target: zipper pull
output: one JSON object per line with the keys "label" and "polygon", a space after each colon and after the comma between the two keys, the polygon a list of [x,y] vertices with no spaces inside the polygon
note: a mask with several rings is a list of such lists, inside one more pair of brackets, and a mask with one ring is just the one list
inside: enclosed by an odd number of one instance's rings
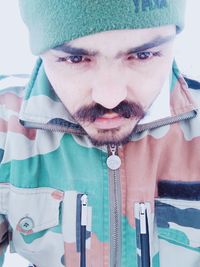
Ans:
{"label": "zipper pull", "polygon": [[107,164],[108,168],[112,170],[116,170],[120,168],[121,164],[121,160],[119,156],[114,154],[116,153],[116,149],[117,151],[116,145],[110,145],[110,150],[112,154],[113,155],[110,155],[107,159]]}
{"label": "zipper pull", "polygon": [[81,226],[86,226],[87,224],[87,212],[88,208],[87,210],[88,206],[88,197],[85,193],[83,196],[82,194],[81,201]]}
{"label": "zipper pull", "polygon": [[146,208],[144,203],[140,203],[140,209],[139,213],[140,223],[140,234],[147,234],[146,223]]}

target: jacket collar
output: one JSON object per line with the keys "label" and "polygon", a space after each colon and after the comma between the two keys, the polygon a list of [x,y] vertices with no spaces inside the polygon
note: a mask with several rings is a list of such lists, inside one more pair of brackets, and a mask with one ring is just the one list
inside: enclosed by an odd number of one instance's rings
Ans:
{"label": "jacket collar", "polygon": [[[25,127],[32,128],[36,128],[80,134],[86,134],[80,126],[70,115],[70,114],[58,97],[47,78],[41,59],[38,59],[30,80],[25,90],[25,94],[19,117],[20,121]],[[185,118],[188,113],[191,113],[191,117],[196,116],[196,105],[191,97],[186,83],[180,73],[174,61],[171,78],[167,80],[160,93],[152,105],[144,118],[137,124],[135,131],[138,132],[148,129],[159,127],[159,126],[169,124]]]}

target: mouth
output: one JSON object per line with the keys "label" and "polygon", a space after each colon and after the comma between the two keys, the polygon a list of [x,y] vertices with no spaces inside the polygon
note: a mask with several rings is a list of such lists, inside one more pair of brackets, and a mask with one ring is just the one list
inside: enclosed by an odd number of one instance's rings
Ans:
{"label": "mouth", "polygon": [[96,128],[104,130],[109,130],[121,127],[124,123],[126,119],[122,117],[116,113],[108,113],[103,116],[96,119],[93,124]]}

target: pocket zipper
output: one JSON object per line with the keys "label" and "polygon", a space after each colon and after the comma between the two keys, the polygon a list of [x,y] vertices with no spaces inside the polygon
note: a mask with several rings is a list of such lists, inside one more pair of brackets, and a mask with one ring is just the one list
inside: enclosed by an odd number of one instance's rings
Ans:
{"label": "pocket zipper", "polygon": [[85,194],[84,193],[81,197],[81,234],[80,251],[80,267],[86,267],[86,234],[87,218],[88,200],[88,196]]}
{"label": "pocket zipper", "polygon": [[147,218],[147,209],[145,205],[145,203],[140,203],[139,206],[139,211],[140,229],[140,235],[141,253],[141,267],[150,267],[150,256],[149,239],[148,223]]}

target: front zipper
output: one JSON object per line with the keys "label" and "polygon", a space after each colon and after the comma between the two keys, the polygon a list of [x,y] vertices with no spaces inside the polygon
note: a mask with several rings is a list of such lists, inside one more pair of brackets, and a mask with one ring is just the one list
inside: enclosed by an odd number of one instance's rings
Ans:
{"label": "front zipper", "polygon": [[[120,180],[119,169],[110,169],[109,167],[109,185],[110,207],[110,267],[120,267],[121,265],[121,195]],[[110,150],[112,154],[111,155],[108,159],[112,156],[111,160],[117,160],[116,165],[113,161],[112,167],[116,166],[120,167],[119,162],[121,162],[116,152],[117,150],[116,146],[112,146],[111,145]],[[107,161],[107,165],[109,166],[109,161]]]}
{"label": "front zipper", "polygon": [[197,114],[198,110],[192,110],[192,111],[176,116],[158,120],[157,121],[143,124],[140,125],[140,124],[137,125],[134,131],[134,133],[139,133],[146,130],[149,130],[164,126],[170,125],[181,121],[191,119],[197,116]]}
{"label": "front zipper", "polygon": [[59,132],[64,133],[75,134],[83,136],[85,135],[85,132],[79,127],[78,126],[73,128],[72,126],[70,129],[70,127],[59,125],[50,124],[46,123],[29,122],[20,120],[20,123],[25,127],[29,129],[33,129],[46,130],[54,132]]}
{"label": "front zipper", "polygon": [[139,203],[139,213],[140,237],[141,256],[141,267],[150,267],[150,255],[149,238],[149,233],[147,215],[147,209],[145,203]]}
{"label": "front zipper", "polygon": [[86,267],[86,234],[87,220],[88,202],[88,196],[85,194],[84,193],[81,197],[81,218],[80,235],[80,267]]}
{"label": "front zipper", "polygon": [[[138,124],[135,129],[133,133],[136,134],[146,130],[149,130],[168,125],[173,124],[177,122],[179,122],[183,120],[191,119],[197,116],[198,110],[192,110],[192,111],[179,115],[172,117],[165,118],[160,120],[144,124]],[[47,124],[34,122],[25,121],[20,119],[20,122],[24,127],[29,128],[45,130],[49,130],[53,132],[59,132],[75,134],[81,135],[85,135],[85,133],[79,126],[72,128],[60,125]]]}

